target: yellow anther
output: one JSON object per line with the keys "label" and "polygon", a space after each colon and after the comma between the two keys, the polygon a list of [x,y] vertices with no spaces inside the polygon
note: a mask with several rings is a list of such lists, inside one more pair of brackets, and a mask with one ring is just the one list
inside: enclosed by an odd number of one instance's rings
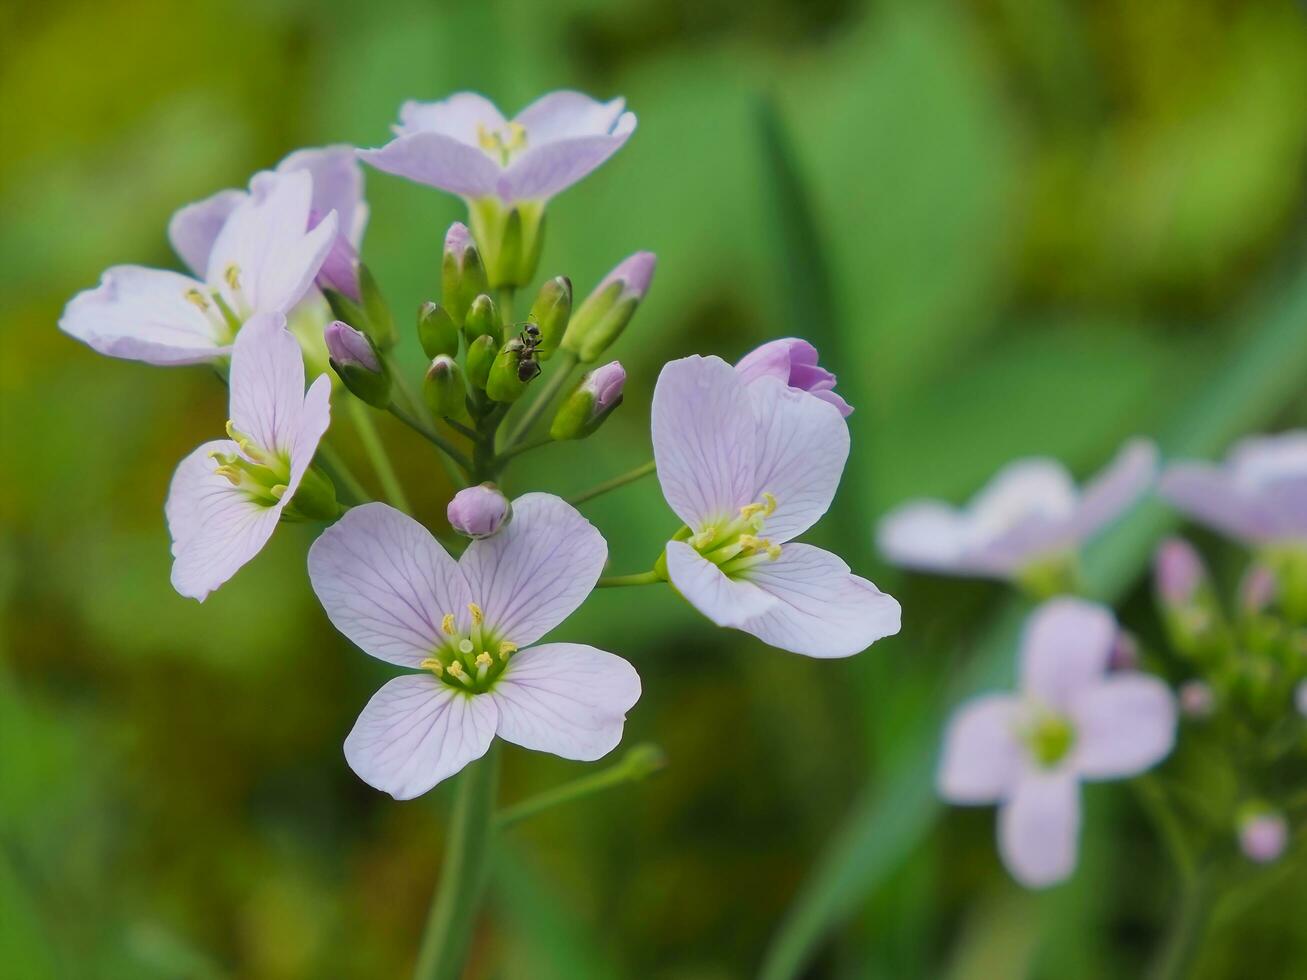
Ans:
{"label": "yellow anther", "polygon": [[226,282],[233,291],[240,290],[240,270],[238,264],[232,263],[225,268],[223,276]]}
{"label": "yellow anther", "polygon": [[424,660],[419,664],[420,668],[432,671],[438,677],[443,675],[444,667],[440,660],[433,657]]}
{"label": "yellow anther", "polygon": [[763,492],[762,497],[765,504],[764,515],[769,516],[777,509],[777,501],[774,495],[768,492]]}
{"label": "yellow anther", "polygon": [[284,484],[276,484],[271,487],[270,492],[271,496],[276,500],[280,501],[284,496],[288,490],[288,486]]}
{"label": "yellow anther", "polygon": [[740,507],[740,516],[747,521],[750,520],[756,516],[767,512],[766,505],[762,503],[751,503]]}
{"label": "yellow anther", "polygon": [[240,471],[234,467],[229,465],[222,465],[216,468],[215,473],[225,478],[234,486],[240,486],[241,478]]}
{"label": "yellow anther", "polygon": [[185,291],[184,295],[185,299],[193,304],[202,312],[207,312],[209,307],[209,303],[201,292],[196,288],[193,287]]}
{"label": "yellow anther", "polygon": [[474,626],[480,626],[484,621],[484,615],[482,609],[475,603],[468,603],[468,609],[472,618],[472,622]]}
{"label": "yellow anther", "polygon": [[751,534],[742,534],[739,538],[739,543],[744,552],[749,553],[755,552],[765,547],[768,543]]}
{"label": "yellow anther", "polygon": [[510,656],[518,651],[518,646],[510,641],[501,641],[498,651],[501,661],[506,662]]}
{"label": "yellow anther", "polygon": [[694,535],[689,542],[694,549],[701,550],[709,545],[713,540],[715,536],[715,532],[711,529],[706,529]]}
{"label": "yellow anther", "polygon": [[477,123],[477,139],[481,148],[488,151],[495,151],[500,149],[500,139],[498,133],[493,133],[484,126],[484,124]]}
{"label": "yellow anther", "polygon": [[781,556],[782,550],[780,545],[768,542],[766,545],[766,552],[770,560],[776,560]]}
{"label": "yellow anther", "polygon": [[526,144],[526,129],[521,123],[515,122],[508,122],[509,138],[505,144],[501,138],[501,142],[506,150],[515,150],[523,148]]}
{"label": "yellow anther", "polygon": [[452,613],[448,613],[443,616],[441,623],[441,631],[447,635],[453,635],[456,629],[455,622],[455,618]]}
{"label": "yellow anther", "polygon": [[493,661],[489,653],[484,651],[475,658],[475,664],[480,668],[487,668],[493,664]]}
{"label": "yellow anther", "polygon": [[460,662],[456,660],[452,660],[446,668],[450,674],[456,678],[461,680],[465,674],[464,668]]}

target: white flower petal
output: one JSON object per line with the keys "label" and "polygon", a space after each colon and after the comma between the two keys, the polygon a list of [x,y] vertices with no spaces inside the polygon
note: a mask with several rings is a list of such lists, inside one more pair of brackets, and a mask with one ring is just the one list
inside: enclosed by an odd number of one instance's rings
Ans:
{"label": "white flower petal", "polygon": [[1275,535],[1275,522],[1272,512],[1258,496],[1239,486],[1228,472],[1219,467],[1204,463],[1180,463],[1169,466],[1162,475],[1159,485],[1159,494],[1175,507],[1196,521],[1237,539],[1250,542],[1271,541]]}
{"label": "white flower petal", "polygon": [[513,519],[493,536],[471,542],[459,563],[470,589],[470,599],[481,606],[488,626],[498,631],[501,637],[523,647],[533,642],[569,616],[592,591],[607,558],[607,546],[601,534],[576,509],[554,495],[531,492],[512,502]]}
{"label": "white flower petal", "polygon": [[625,113],[612,134],[575,137],[528,148],[509,165],[496,185],[498,194],[505,202],[548,199],[585,177],[620,149],[635,129],[636,120],[632,113]]}
{"label": "white flower petal", "polygon": [[276,528],[284,503],[268,506],[255,502],[244,492],[216,473],[216,465],[209,455],[214,449],[230,453],[236,448],[234,443],[221,440],[203,444],[186,457],[177,468],[171,483],[165,511],[173,541],[174,561],[171,576],[173,586],[179,594],[202,601],[214,590],[227,581],[262,549]]}
{"label": "white flower petal", "polygon": [[400,111],[400,124],[395,131],[401,135],[423,132],[443,134],[474,147],[478,146],[478,126],[492,132],[502,129],[506,121],[499,109],[488,98],[472,92],[459,92],[443,100],[428,102],[409,100],[402,105]]}
{"label": "white flower petal", "polygon": [[1007,575],[1020,569],[1023,565],[1074,545],[1074,535],[1070,527],[1078,502],[1078,494],[1072,477],[1059,461],[1043,458],[1029,458],[1007,464],[972,501],[966,510],[966,536],[964,547],[969,565],[995,575]]}
{"label": "white flower petal", "polygon": [[732,580],[685,542],[671,540],[666,547],[667,568],[670,582],[683,597],[700,612],[717,625],[746,630],[746,624],[763,615],[777,604],[778,600],[751,582]]}
{"label": "white flower petal", "polygon": [[286,328],[286,318],[278,312],[253,316],[241,329],[234,345],[230,375],[230,398],[229,415],[236,429],[251,438],[258,447],[288,455],[298,432],[301,410],[304,400],[304,366],[300,345]]}
{"label": "white flower petal", "polygon": [[1119,673],[1106,676],[1098,683],[1080,692],[1071,702],[1070,712],[1075,728],[1073,767],[1085,779],[1113,779],[1135,775],[1152,767],[1168,755],[1174,744],[1177,715],[1175,700],[1169,688],[1157,678],[1136,673]]}
{"label": "white flower petal", "polygon": [[359,151],[360,158],[378,170],[469,198],[495,195],[501,168],[479,148],[444,134],[435,132],[415,132],[399,136],[381,148]]}
{"label": "white flower petal", "polygon": [[335,145],[326,147],[303,149],[291,153],[278,164],[277,169],[281,173],[305,170],[312,176],[311,212],[321,217],[334,210],[338,218],[338,232],[346,237],[356,249],[360,245],[368,215],[363,198],[364,179],[355,148],[349,145]]}
{"label": "white flower petal", "polygon": [[758,428],[753,499],[760,500],[765,492],[777,498],[777,510],[766,518],[764,536],[778,543],[790,540],[813,526],[828,509],[838,486],[849,451],[849,432],[843,417],[835,406],[800,391],[775,378],[763,377],[750,382],[747,389]]}
{"label": "white flower petal", "polygon": [[636,670],[624,659],[592,647],[566,643],[541,645],[515,654],[491,693],[499,709],[498,735],[520,746],[578,761],[592,761],[602,757],[620,742],[626,713],[637,701],[642,690]]}
{"label": "white flower petal", "polygon": [[195,290],[205,293],[205,284],[178,273],[135,266],[117,266],[105,271],[98,286],[80,293],[68,303],[59,322],[60,329],[104,355],[164,366],[210,362],[230,353],[230,346],[218,342],[216,324],[185,296]]}
{"label": "white flower petal", "polygon": [[472,597],[460,568],[420,523],[383,503],[371,503],[352,508],[316,540],[308,554],[308,572],[315,592],[334,626],[367,654],[398,665],[417,666],[443,641],[440,625],[443,615],[452,613],[464,629],[469,621],[466,606]]}
{"label": "white flower petal", "polygon": [[396,678],[384,685],[368,702],[345,741],[344,754],[351,769],[368,784],[402,801],[421,795],[486,753],[494,736],[498,712],[492,698],[485,695],[470,695],[455,691],[427,673]]}
{"label": "white flower petal", "polygon": [[[302,298],[312,284],[337,234],[337,218],[334,213],[325,216],[311,231],[307,231],[311,208],[312,176],[306,171],[282,173],[263,172],[252,180],[250,196],[232,212],[213,246],[206,278],[211,287],[218,289],[238,316],[261,312],[287,312]],[[233,288],[229,279],[235,275],[238,288]]]}
{"label": "white flower petal", "polygon": [[229,189],[218,192],[203,200],[183,207],[174,214],[169,224],[168,235],[174,250],[197,277],[205,277],[213,245],[229,216],[248,197],[244,191]]}
{"label": "white flower petal", "polygon": [[663,367],[655,387],[651,411],[652,438],[659,482],[669,507],[691,528],[697,530],[704,524],[737,516],[738,508],[752,501],[758,428],[744,383],[729,364],[716,357],[695,356],[673,361]]}
{"label": "white flower petal", "polygon": [[1086,689],[1099,683],[1106,670],[1118,627],[1110,609],[1099,604],[1063,596],[1043,603],[1027,619],[1021,643],[1020,660],[1020,684],[1023,691],[1058,711],[1066,711],[1074,698]]}
{"label": "white flower petal", "polygon": [[617,126],[625,107],[625,100],[619,97],[608,102],[602,102],[580,92],[568,90],[558,90],[540,97],[516,115],[514,120],[526,129],[528,147],[581,136],[610,134]]}
{"label": "white flower petal", "polygon": [[1136,439],[1127,443],[1112,462],[1093,480],[1085,486],[1071,523],[1077,540],[1081,542],[1118,517],[1144,494],[1157,478],[1158,454],[1155,444],[1145,439]]}
{"label": "white flower petal", "polygon": [[1004,863],[1015,878],[1026,887],[1041,888],[1060,882],[1071,874],[1076,866],[1080,820],[1079,786],[1073,776],[1065,772],[1031,772],[1020,780],[1010,798],[1001,805],[999,813],[999,850]]}
{"label": "white flower petal", "polygon": [[877,546],[890,563],[904,567],[961,574],[975,573],[965,558],[964,551],[966,536],[965,517],[957,510],[940,501],[922,500],[907,503],[893,510],[880,521],[877,530]]}
{"label": "white flower petal", "polygon": [[940,795],[949,802],[957,804],[986,804],[1003,800],[1016,784],[1025,764],[1025,752],[1016,734],[1022,715],[1022,702],[1015,696],[1003,694],[978,696],[956,708],[948,724],[937,775],[937,785]]}

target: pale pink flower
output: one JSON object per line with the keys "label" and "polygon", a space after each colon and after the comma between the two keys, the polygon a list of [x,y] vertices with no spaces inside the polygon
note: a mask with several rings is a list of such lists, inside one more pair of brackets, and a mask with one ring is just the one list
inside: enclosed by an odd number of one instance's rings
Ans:
{"label": "pale pink flower", "polygon": [[999,853],[1014,878],[1030,887],[1044,887],[1067,878],[1076,866],[1080,817],[1079,784],[1083,781],[1118,779],[1146,771],[1164,758],[1173,746],[1177,710],[1170,690],[1157,678],[1133,672],[1110,672],[1109,661],[1118,627],[1109,609],[1077,599],[1059,598],[1041,605],[1028,619],[1021,644],[1018,693],[981,695],[958,707],[948,725],[936,782],[941,795],[952,803],[968,805],[997,803]]}
{"label": "pale pink flower", "polygon": [[[229,579],[262,549],[307,477],[317,446],[330,421],[330,381],[324,374],[305,392],[305,370],[299,345],[287,329],[282,314],[259,314],[249,320],[236,339],[231,361],[229,438],[203,443],[180,463],[172,480],[165,509],[174,557],[172,584],[180,594],[201,600]],[[312,492],[319,492],[318,480],[311,481]]]}
{"label": "pale pink flower", "polygon": [[492,536],[471,542],[459,560],[452,559],[421,524],[388,506],[374,502],[352,509],[313,544],[307,561],[313,587],[334,626],[370,656],[415,671],[387,682],[366,705],[344,745],[346,761],[365,782],[401,800],[419,796],[485,753],[495,735],[521,746],[587,762],[606,754],[620,742],[626,713],[641,695],[638,674],[624,659],[589,646],[567,642],[530,646],[574,611],[592,590],[606,560],[607,548],[601,534],[572,507],[553,495],[532,492],[513,501],[513,520]]}
{"label": "pale pink flower", "polygon": [[[308,172],[297,171],[283,174],[257,174],[247,197],[235,203],[209,246],[203,281],[175,272],[135,266],[116,266],[105,272],[98,287],[80,293],[69,302],[59,323],[61,329],[103,354],[158,365],[179,365],[211,361],[231,354],[234,337],[241,324],[260,313],[286,313],[308,292],[336,237],[337,216],[331,212],[308,231],[313,183]],[[201,252],[198,230],[184,244],[194,259]],[[197,218],[189,223],[195,228],[204,223]],[[222,206],[234,203],[227,196]]]}
{"label": "pale pink flower", "polygon": [[775,377],[793,388],[807,392],[835,406],[845,418],[854,410],[835,390],[836,375],[820,367],[818,350],[808,341],[797,338],[785,338],[764,344],[744,356],[736,365],[736,369],[749,383],[761,377]]}
{"label": "pale pink flower", "polygon": [[1262,864],[1272,863],[1282,856],[1288,844],[1289,830],[1287,822],[1282,814],[1273,811],[1259,810],[1244,817],[1239,824],[1238,838],[1241,851],[1251,861]]}
{"label": "pale pink flower", "polygon": [[464,91],[437,102],[407,101],[401,108],[395,139],[379,149],[359,150],[361,158],[378,169],[470,199],[495,198],[507,205],[522,201],[544,201],[586,176],[619,149],[635,129],[637,119],[620,98],[604,103],[574,91],[555,91],[536,100],[508,121],[494,104],[479,94]]}
{"label": "pale pink flower", "polygon": [[1158,488],[1163,497],[1194,520],[1228,536],[1256,545],[1286,544],[1307,549],[1307,430],[1295,430],[1272,436],[1249,437],[1236,444],[1223,463],[1185,462],[1168,466]]}
{"label": "pale pink flower", "polygon": [[1079,491],[1066,468],[1049,458],[1022,459],[1006,465],[966,507],[956,508],[940,501],[926,500],[906,503],[883,518],[878,529],[878,547],[890,562],[907,567],[959,575],[1011,579],[1042,563],[1062,560],[1076,552],[1081,545],[1138,500],[1153,482],[1156,471],[1156,448],[1146,440],[1128,442],[1109,467]]}
{"label": "pale pink flower", "polygon": [[652,434],[658,476],[668,505],[687,525],[665,548],[668,579],[687,600],[716,624],[743,630],[778,648],[814,657],[847,657],[900,629],[900,605],[867,580],[852,574],[847,564],[833,554],[807,544],[790,543],[825,514],[837,488],[849,450],[848,428],[837,408],[769,376],[749,382],[720,358],[693,356],[665,364],[656,385],[652,408]]}

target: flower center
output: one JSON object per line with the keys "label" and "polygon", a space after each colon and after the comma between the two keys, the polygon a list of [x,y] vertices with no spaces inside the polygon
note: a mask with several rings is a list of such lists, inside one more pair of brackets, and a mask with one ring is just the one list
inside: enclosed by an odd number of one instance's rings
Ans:
{"label": "flower center", "polygon": [[285,455],[257,445],[252,439],[235,428],[232,421],[228,420],[226,430],[229,438],[237,444],[239,453],[226,453],[215,450],[208,455],[217,462],[215,472],[224,477],[234,486],[243,490],[254,502],[267,506],[275,505],[286,494],[290,471],[290,461]]}
{"label": "flower center", "polygon": [[761,501],[742,506],[737,517],[704,525],[698,532],[688,536],[688,542],[706,559],[716,565],[728,576],[736,575],[758,564],[776,560],[781,555],[781,546],[761,536],[766,520],[776,509],[777,501],[771,493],[763,492]]}
{"label": "flower center", "polygon": [[1022,733],[1023,740],[1035,761],[1043,768],[1052,768],[1064,759],[1075,743],[1075,731],[1068,720],[1052,712],[1042,711]]}
{"label": "flower center", "polygon": [[508,122],[502,127],[491,129],[482,124],[477,124],[477,138],[479,146],[486,152],[497,159],[501,166],[507,166],[513,155],[526,148],[527,136],[525,126],[516,122]]}
{"label": "flower center", "polygon": [[[215,342],[219,344],[227,344],[232,342],[242,322],[241,318],[235,313],[216,289],[209,290],[208,294],[196,287],[189,287],[183,293],[183,297],[203,314],[210,325]],[[234,279],[233,291],[239,290],[239,273],[235,265],[229,267],[229,285]]]}
{"label": "flower center", "polygon": [[510,658],[519,648],[508,640],[500,640],[494,631],[484,625],[484,613],[476,603],[469,603],[468,608],[471,618],[471,628],[466,634],[458,628],[454,614],[448,612],[442,617],[441,630],[446,639],[418,666],[432,672],[435,676],[454,689],[468,693],[483,693],[489,690],[504,670]]}

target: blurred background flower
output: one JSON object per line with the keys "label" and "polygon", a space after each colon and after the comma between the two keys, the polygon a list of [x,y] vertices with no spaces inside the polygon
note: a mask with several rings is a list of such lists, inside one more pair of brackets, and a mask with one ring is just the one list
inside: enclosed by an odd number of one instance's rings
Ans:
{"label": "blurred background flower", "polygon": [[[1307,271],[1302,227],[1307,139],[1307,25],[1296,0],[1015,3],[1011,0],[593,0],[444,2],[56,0],[0,12],[0,155],[3,442],[9,466],[0,494],[4,657],[0,664],[0,944],[16,977],[393,977],[409,968],[439,861],[446,793],[400,806],[350,775],[339,745],[369,693],[390,675],[335,635],[312,596],[303,567],[310,529],[292,526],[202,608],[172,593],[162,506],[174,462],[225,418],[226,394],[203,367],[169,372],[101,359],[54,328],[64,302],[115,262],[181,268],[166,241],[169,215],[309,145],[381,145],[400,102],[478,89],[511,113],[558,86],[626,99],[641,123],[621,153],[551,204],[540,274],[596,283],[621,255],[647,248],[659,256],[658,282],[612,353],[628,370],[624,405],[595,437],[524,459],[506,490],[578,491],[593,482],[596,457],[615,475],[649,458],[647,403],[661,362],[699,350],[733,361],[768,339],[801,335],[817,345],[850,405],[853,452],[833,509],[814,536],[903,602],[903,631],[857,659],[816,664],[705,624],[668,590],[596,595],[558,634],[619,652],[640,670],[646,693],[627,723],[627,741],[657,739],[669,764],[655,779],[524,822],[508,836],[470,968],[474,977],[751,977],[796,891],[855,800],[874,799],[903,772],[929,774],[917,733],[927,718],[932,751],[954,677],[972,661],[1002,586],[907,575],[876,564],[872,521],[912,496],[964,501],[1009,458],[1053,455],[1083,481],[1131,435],[1206,432],[1208,459],[1245,431],[1279,431],[1306,423]],[[898,823],[869,830],[888,850],[840,855],[845,878],[820,913],[828,925],[801,956],[813,977],[1136,976],[1171,901],[1164,861],[1131,795],[1096,786],[1086,793],[1080,873],[1060,889],[1033,897],[1009,881],[994,855],[990,814],[962,811],[916,820],[915,797],[891,796]],[[366,261],[401,314],[437,294],[442,235],[464,212],[458,200],[370,171]],[[1199,977],[1290,976],[1307,960],[1307,876],[1283,874],[1217,919],[1196,969]],[[676,528],[650,480],[585,506],[611,537],[615,569],[643,568]],[[386,423],[419,515],[442,532],[446,479],[414,435]],[[505,803],[579,773],[580,765],[521,751],[504,751]],[[1147,645],[1159,636],[1142,576],[1151,544],[1111,568],[1132,589],[1120,615]],[[1235,576],[1243,558],[1236,545],[1201,536],[1215,578]],[[414,373],[424,361],[404,319],[399,359]]]}

